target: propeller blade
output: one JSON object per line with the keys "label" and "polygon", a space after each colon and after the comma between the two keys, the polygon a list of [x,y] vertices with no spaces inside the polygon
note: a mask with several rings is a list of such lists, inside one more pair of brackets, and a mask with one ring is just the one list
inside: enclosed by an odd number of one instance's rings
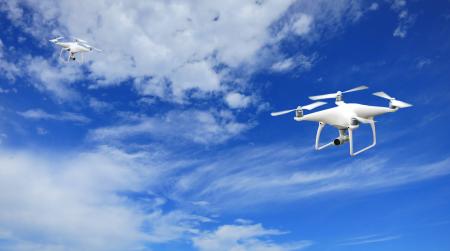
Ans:
{"label": "propeller blade", "polygon": [[92,50],[95,50],[99,52],[102,52],[102,50],[92,46],[86,43],[81,43],[82,45]]}
{"label": "propeller blade", "polygon": [[296,109],[286,110],[277,112],[273,112],[272,111],[271,116],[278,116],[286,114],[297,110],[297,108]]}
{"label": "propeller blade", "polygon": [[74,38],[76,42],[87,43],[87,41],[76,37],[73,37],[73,40]]}
{"label": "propeller blade", "polygon": [[309,99],[314,100],[328,99],[335,98],[337,97],[337,93],[333,93],[331,94],[327,94],[314,96],[310,96]]}
{"label": "propeller blade", "polygon": [[95,47],[90,47],[93,49],[99,52],[102,52],[102,50]]}
{"label": "propeller blade", "polygon": [[395,107],[402,108],[404,108],[412,106],[413,105],[396,99],[390,96],[384,92],[375,92],[377,93],[373,93],[373,95],[390,100],[390,104]]}
{"label": "propeller blade", "polygon": [[61,37],[57,37],[53,39],[50,39],[49,41],[54,43],[58,41],[63,38],[65,37],[59,36]]}
{"label": "propeller blade", "polygon": [[374,123],[375,121],[373,120],[360,117],[356,117],[356,118],[359,122],[367,124]]}
{"label": "propeller blade", "polygon": [[277,112],[273,112],[272,111],[271,116],[277,116],[282,115],[298,110],[302,110],[302,109],[306,110],[310,110],[314,109],[318,107],[326,104],[326,102],[315,102],[305,106],[299,106],[295,109],[286,110]]}
{"label": "propeller blade", "polygon": [[396,107],[401,108],[411,107],[413,105],[399,100],[393,100],[392,99],[391,104]]}
{"label": "propeller blade", "polygon": [[395,99],[384,92],[376,92],[374,93],[373,94],[373,95],[383,98],[390,100],[391,100]]}
{"label": "propeller blade", "polygon": [[314,102],[314,103],[304,106],[301,107],[301,108],[306,110],[310,110],[314,109],[318,107],[326,104],[326,102]]}
{"label": "propeller blade", "polygon": [[360,86],[359,86],[355,88],[342,92],[343,93],[347,93],[357,91],[368,89],[368,87],[364,85]]}

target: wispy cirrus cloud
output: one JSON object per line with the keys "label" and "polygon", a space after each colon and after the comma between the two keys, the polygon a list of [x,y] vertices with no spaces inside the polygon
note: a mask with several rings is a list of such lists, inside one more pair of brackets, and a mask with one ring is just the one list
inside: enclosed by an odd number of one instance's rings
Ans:
{"label": "wispy cirrus cloud", "polygon": [[85,116],[81,114],[74,113],[68,112],[63,112],[59,114],[55,114],[49,113],[41,109],[32,109],[22,112],[18,112],[18,114],[25,118],[29,119],[38,120],[49,120],[62,121],[66,121],[82,123],[86,123],[90,122],[90,119]]}
{"label": "wispy cirrus cloud", "polygon": [[339,243],[338,245],[343,246],[349,246],[360,245],[377,243],[391,241],[401,238],[401,235],[385,235],[376,234],[372,235],[367,235],[355,237],[345,240]]}
{"label": "wispy cirrus cloud", "polygon": [[[185,241],[198,250],[230,250],[230,248],[239,248],[247,250],[299,250],[311,245],[313,241],[305,240],[285,242],[276,241],[277,237],[288,232],[265,227],[247,220],[237,220],[235,224],[222,224],[206,215],[199,215],[185,208],[175,208],[167,205],[167,199],[159,192],[162,187],[168,188],[176,172],[177,160],[155,148],[152,152],[142,151],[129,152],[113,147],[101,146],[93,149],[70,153],[50,153],[26,151],[10,151],[6,149],[0,149],[0,199],[2,203],[0,210],[0,250],[61,250],[65,251],[86,250],[94,251],[113,250],[152,250],[152,245],[166,244],[175,241]],[[211,228],[211,224],[215,225],[216,230],[206,230]]]}
{"label": "wispy cirrus cloud", "polygon": [[111,126],[98,128],[90,131],[88,138],[95,141],[104,142],[108,142],[130,138],[138,136],[148,136],[162,140],[183,140],[200,144],[216,144],[221,143],[247,130],[253,126],[252,124],[238,122],[234,115],[230,112],[226,110],[222,111],[218,110],[202,111],[204,110],[187,110],[185,111],[172,111],[161,116],[149,117],[137,117],[134,121],[121,123]]}
{"label": "wispy cirrus cloud", "polygon": [[[423,164],[405,163],[399,164],[394,156],[378,156],[370,158],[353,159],[348,161],[339,161],[324,168],[319,157],[312,155],[314,150],[310,147],[301,149],[287,145],[272,145],[263,147],[245,147],[222,154],[216,158],[210,159],[203,164],[197,166],[194,170],[179,177],[174,192],[175,196],[191,198],[195,201],[206,201],[219,208],[232,208],[248,206],[250,204],[290,201],[344,191],[369,191],[398,186],[422,180],[450,174],[450,158],[444,157],[438,161]],[[208,177],[208,183],[201,182],[203,177]]]}
{"label": "wispy cirrus cloud", "polygon": [[164,200],[148,192],[168,170],[162,167],[163,158],[153,159],[152,155],[139,152],[129,153],[116,148],[103,146],[95,149],[76,153],[35,153],[28,151],[17,152],[0,149],[0,199],[2,203],[0,210],[0,250],[89,250],[93,251],[112,250],[129,250],[140,248],[145,244],[158,243],[165,243],[173,240],[188,239],[194,234],[198,232],[197,228],[200,223],[209,221],[207,217],[203,217],[181,210],[163,210]]}
{"label": "wispy cirrus cloud", "polygon": [[[0,198],[4,205],[0,209],[1,240],[0,245],[11,250],[18,250],[25,245],[29,249],[38,248],[45,250],[57,247],[62,250],[126,250],[156,243],[163,244],[178,240],[192,241],[192,245],[200,250],[239,248],[247,250],[297,250],[312,245],[311,241],[300,241],[278,242],[276,236],[285,235],[285,231],[267,228],[247,220],[239,220],[234,224],[222,224],[208,215],[209,211],[222,212],[253,205],[289,202],[343,191],[350,192],[372,191],[405,184],[450,174],[450,159],[446,159],[424,164],[398,163],[394,156],[387,156],[339,162],[325,168],[321,163],[321,157],[309,155],[313,150],[284,144],[279,145],[240,147],[213,156],[207,155],[197,156],[185,152],[174,154],[160,147],[146,148],[130,151],[108,146],[100,146],[90,150],[72,153],[40,153],[0,150]],[[355,245],[393,240],[398,236],[379,235],[342,242],[342,245]],[[181,207],[165,206],[168,199]],[[200,209],[205,215],[193,213],[191,208]],[[212,231],[211,224],[217,225]]]}

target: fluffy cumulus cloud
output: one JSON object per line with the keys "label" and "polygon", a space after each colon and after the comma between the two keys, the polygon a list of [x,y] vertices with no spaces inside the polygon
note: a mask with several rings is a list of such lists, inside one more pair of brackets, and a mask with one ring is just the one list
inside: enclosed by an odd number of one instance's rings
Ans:
{"label": "fluffy cumulus cloud", "polygon": [[244,108],[248,106],[251,103],[252,99],[250,96],[246,96],[242,94],[235,92],[231,92],[226,95],[225,100],[229,107],[234,108]]}
{"label": "fluffy cumulus cloud", "polygon": [[300,250],[313,244],[311,241],[300,241],[293,243],[275,243],[267,239],[268,237],[286,234],[287,233],[274,229],[266,229],[260,224],[236,224],[234,225],[224,225],[211,232],[207,232],[193,239],[194,246],[198,248],[201,251],[228,251],[233,250],[240,251],[238,250],[255,251],[287,251]]}
{"label": "fluffy cumulus cloud", "polygon": [[25,73],[32,78],[32,84],[39,90],[47,92],[51,94],[58,100],[73,100],[77,98],[79,94],[73,89],[72,83],[82,78],[82,72],[78,65],[71,64],[55,65],[51,64],[45,59],[41,57],[33,57],[29,56],[21,63],[25,69]]}
{"label": "fluffy cumulus cloud", "polygon": [[[37,30],[34,34],[41,35],[52,30],[54,35],[67,34],[81,36],[105,51],[100,55],[93,55],[93,60],[89,66],[93,77],[101,81],[96,85],[110,85],[132,78],[150,78],[169,82],[168,91],[180,100],[187,90],[196,89],[205,92],[218,91],[222,83],[220,65],[235,67],[253,63],[259,51],[265,46],[271,43],[270,25],[281,17],[294,1],[290,0],[274,1],[228,1],[219,3],[207,1],[154,1],[146,3],[142,2],[114,1],[86,1],[82,2],[58,1],[31,1],[10,1],[2,5],[2,9],[6,9],[10,18],[23,27],[28,25]],[[23,8],[32,8],[34,17],[43,21],[30,24],[16,17],[24,13]],[[151,80],[144,83],[151,86]]]}
{"label": "fluffy cumulus cloud", "polygon": [[[92,97],[83,100],[84,92],[121,85],[132,88],[131,93],[137,94],[141,105],[163,101],[175,106],[184,105],[181,112],[177,109],[159,116],[159,122],[155,117],[144,119],[136,123],[113,125],[98,129],[92,134],[94,138],[121,137],[117,135],[132,134],[136,135],[151,127],[154,131],[147,134],[170,136],[174,134],[157,126],[167,122],[170,128],[176,128],[177,135],[197,143],[223,142],[242,133],[253,126],[252,118],[244,118],[236,113],[253,108],[260,111],[265,104],[257,94],[248,95],[244,93],[259,93],[250,77],[262,69],[283,72],[291,70],[306,71],[313,67],[317,57],[314,53],[308,56],[301,53],[293,57],[286,57],[280,46],[284,40],[294,37],[306,41],[315,41],[334,32],[346,22],[357,20],[361,9],[359,1],[351,0],[327,1],[323,0],[311,2],[294,0],[244,1],[239,0],[216,2],[199,0],[191,1],[169,1],[133,2],[120,0],[80,1],[59,1],[13,0],[0,2],[0,10],[13,25],[34,38],[37,46],[49,53],[53,50],[53,56],[45,57],[31,53],[17,55],[19,59],[13,63],[0,59],[0,69],[8,73],[9,78],[17,77],[18,69],[22,70],[22,76],[38,90],[48,93],[58,101],[88,101],[86,105],[98,112],[108,110],[112,106]],[[62,35],[69,39],[73,36],[84,38],[104,51],[90,53],[86,56],[87,62],[83,64],[63,63],[59,58],[59,49],[46,41],[49,37]],[[199,99],[210,101],[201,104],[220,103],[217,112],[204,107],[194,107]],[[200,126],[194,128],[193,122],[179,128],[175,126],[175,114],[179,114],[179,121],[187,121],[189,116]],[[126,133],[110,133],[112,129],[124,130],[131,129]]]}
{"label": "fluffy cumulus cloud", "polygon": [[[292,34],[308,39],[318,39],[321,33],[329,34],[347,20],[356,20],[360,12],[360,2],[351,0],[306,2],[293,0],[270,1],[240,1],[236,0],[222,2],[200,1],[167,1],[133,2],[119,0],[109,1],[58,1],[14,0],[1,3],[0,8],[14,24],[40,41],[53,35],[79,36],[89,41],[94,45],[103,49],[103,53],[90,53],[87,65],[91,86],[111,86],[130,80],[134,81],[136,90],[143,95],[150,95],[174,102],[184,102],[193,91],[198,93],[197,97],[209,97],[213,94],[225,95],[234,85],[234,79],[227,76],[230,72],[236,71],[252,73],[261,67],[270,66],[271,61],[277,60],[279,52],[278,43]],[[69,83],[76,82],[82,73],[71,67],[66,66],[56,67],[40,58],[30,60],[29,72],[35,75],[38,80],[37,87],[51,92],[62,98],[72,97]],[[35,70],[43,68],[43,72]]]}

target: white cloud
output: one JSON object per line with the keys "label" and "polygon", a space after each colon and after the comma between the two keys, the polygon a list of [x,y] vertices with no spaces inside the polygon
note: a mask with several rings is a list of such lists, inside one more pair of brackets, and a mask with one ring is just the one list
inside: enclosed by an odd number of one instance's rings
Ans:
{"label": "white cloud", "polygon": [[[219,208],[237,208],[261,203],[290,201],[330,193],[346,191],[369,191],[381,188],[391,187],[450,174],[450,158],[444,158],[439,161],[422,164],[405,163],[399,164],[385,156],[381,155],[373,158],[355,160],[346,164],[339,162],[324,168],[320,160],[309,146],[305,148],[291,147],[287,145],[272,145],[263,147],[259,146],[242,147],[226,153],[222,153],[215,161],[209,160],[203,165],[199,165],[191,172],[179,177],[174,194],[179,197],[188,198],[195,201],[205,200]],[[204,182],[202,177],[208,177],[208,182]]]}
{"label": "white cloud", "polygon": [[87,123],[91,120],[83,115],[69,112],[65,112],[58,114],[52,114],[44,111],[40,109],[33,109],[22,112],[17,113],[27,119],[43,120],[47,120],[66,121],[76,122],[83,123]]}
{"label": "white cloud", "polygon": [[369,8],[369,10],[373,11],[378,10],[379,6],[379,4],[375,2],[371,4]]}
{"label": "white cloud", "polygon": [[404,8],[405,6],[406,8],[406,0],[391,0],[392,4],[391,2],[391,8],[393,8],[395,10],[400,10]]}
{"label": "white cloud", "polygon": [[175,71],[171,78],[172,82],[174,96],[178,98],[182,96],[185,91],[196,88],[202,90],[206,92],[217,91],[220,86],[220,81],[218,76],[205,61],[199,62],[191,63],[184,65]]}
{"label": "white cloud", "polygon": [[[245,2],[237,0],[217,2],[205,1],[155,1],[144,3],[119,0],[109,1],[103,0],[94,2],[86,0],[76,2],[51,0],[47,1],[23,0],[3,3],[0,8],[13,23],[33,35],[40,41],[49,34],[58,35],[76,35],[103,49],[104,53],[93,53],[88,56],[89,63],[84,64],[90,72],[91,86],[105,86],[116,85],[123,81],[132,80],[140,94],[156,96],[166,101],[177,102],[184,102],[187,94],[194,90],[199,98],[220,97],[227,94],[223,90],[234,91],[242,90],[242,87],[232,90],[234,79],[229,75],[236,71],[244,71],[250,74],[261,67],[270,66],[273,60],[278,58],[278,42],[293,34],[316,37],[318,33],[331,34],[341,23],[354,19],[360,11],[359,2],[350,0],[305,2],[292,0],[249,1]],[[34,85],[40,89],[49,91],[62,99],[73,98],[74,92],[70,85],[85,76],[70,64],[58,67],[42,62],[42,58],[32,59],[29,72],[40,81]],[[283,25],[285,19],[289,20],[287,25]],[[23,11],[24,7],[31,11]],[[48,47],[53,45],[41,44]],[[59,52],[55,48],[55,55]]]}
{"label": "white cloud", "polygon": [[298,250],[312,245],[311,241],[278,242],[275,237],[288,233],[280,230],[265,228],[261,225],[247,220],[238,219],[234,225],[221,225],[214,231],[203,231],[204,225],[214,223],[210,218],[194,214],[180,209],[162,210],[167,201],[153,192],[162,187],[169,188],[177,171],[192,163],[180,162],[157,147],[149,151],[126,152],[116,148],[103,146],[95,149],[74,153],[17,152],[0,149],[0,199],[2,203],[0,210],[0,250],[59,250],[66,251],[87,250],[91,251],[116,250],[152,250],[152,245],[182,240],[192,241],[192,245],[200,250],[234,250],[277,251]]}
{"label": "white cloud", "polygon": [[45,59],[41,57],[35,57],[27,56],[22,62],[23,66],[21,66],[32,79],[32,84],[41,91],[48,92],[58,99],[61,100],[72,100],[77,99],[79,94],[72,88],[71,84],[84,77],[83,74],[78,65],[72,64],[65,64],[56,66],[52,65]]}
{"label": "white cloud", "polygon": [[[294,0],[251,2],[234,1],[218,2],[203,1],[199,2],[173,1],[175,2],[157,1],[145,3],[133,3],[126,1],[98,1],[94,4],[86,0],[76,3],[64,1],[31,1],[21,1],[21,4],[6,4],[2,7],[11,14],[10,18],[23,27],[27,25],[41,31],[53,29],[54,33],[66,33],[83,37],[104,50],[104,53],[90,55],[91,62],[88,66],[92,72],[92,77],[99,77],[101,85],[110,85],[131,78],[140,78],[149,77],[169,80],[172,93],[179,98],[188,90],[195,89],[206,92],[217,91],[221,83],[220,71],[214,68],[220,64],[232,67],[237,67],[248,62],[253,62],[259,51],[270,42],[269,26],[281,17]],[[34,16],[52,25],[40,26],[41,22],[29,23],[17,18],[14,13],[21,12],[22,4],[32,9]],[[72,9],[78,9],[76,14]]]}
{"label": "white cloud", "polygon": [[114,126],[99,128],[91,131],[89,138],[96,141],[104,141],[119,140],[141,135],[147,135],[162,140],[185,140],[196,143],[203,144],[214,144],[221,143],[232,137],[237,135],[250,128],[253,125],[237,122],[233,114],[228,111],[210,110],[212,111],[190,110],[185,111],[172,111],[161,116],[136,118],[138,119],[131,123],[127,122]]}
{"label": "white cloud", "polygon": [[6,94],[9,93],[17,93],[17,89],[13,88],[9,89],[5,89],[0,87],[0,93]]}
{"label": "white cloud", "polygon": [[239,93],[233,92],[226,94],[225,100],[227,104],[230,108],[244,108],[248,106],[252,101],[252,99],[250,96],[246,96]]}
{"label": "white cloud", "polygon": [[312,245],[312,242],[307,240],[290,243],[275,243],[272,241],[267,239],[272,236],[282,235],[287,233],[274,229],[266,229],[260,224],[248,224],[242,225],[225,225],[218,227],[215,231],[203,233],[201,236],[195,237],[193,239],[194,246],[198,248],[201,251],[228,251],[232,250],[238,251],[242,250],[251,251],[279,251],[300,250]]}
{"label": "white cloud", "polygon": [[38,135],[44,135],[48,134],[48,132],[45,128],[39,127],[35,129],[37,130],[36,131]]}
{"label": "white cloud", "polygon": [[409,28],[414,24],[415,20],[415,16],[410,14],[406,6],[406,1],[404,0],[393,0],[391,4],[391,7],[393,10],[398,12],[398,24],[396,28],[393,33],[393,36],[396,37],[402,38],[406,37]]}
{"label": "white cloud", "polygon": [[416,65],[417,68],[420,69],[424,68],[426,66],[431,64],[432,63],[431,59],[424,58],[426,59],[422,59],[418,60],[417,64]]}
{"label": "white cloud", "polygon": [[271,66],[271,70],[275,72],[284,72],[296,69],[300,71],[308,71],[310,70],[317,59],[317,55],[315,54],[311,56],[300,55],[292,57],[285,58],[281,60],[276,62]]}
{"label": "white cloud", "polygon": [[290,57],[274,63],[271,68],[273,71],[278,72],[283,72],[289,70],[291,70],[295,65],[294,59],[291,57]]}
{"label": "white cloud", "polygon": [[89,97],[89,107],[90,107],[96,111],[98,112],[112,109],[113,107],[113,105],[109,103],[99,100],[95,98],[91,97],[90,99]]}
{"label": "white cloud", "polygon": [[10,80],[14,81],[16,76],[18,75],[20,71],[18,67],[15,64],[8,61],[5,56],[5,51],[3,42],[0,39],[0,73],[5,75],[5,77],[9,80]]}
{"label": "white cloud", "polygon": [[338,244],[342,246],[347,246],[360,245],[377,243],[395,240],[401,238],[401,235],[381,235],[376,234],[372,235],[368,235],[355,237],[348,239],[340,243]]}
{"label": "white cloud", "polygon": [[293,24],[293,30],[295,34],[302,36],[307,34],[310,32],[312,23],[313,22],[313,18],[309,15],[304,14],[300,14],[296,21]]}
{"label": "white cloud", "polygon": [[[94,150],[77,153],[43,153],[0,151],[0,199],[2,203],[0,210],[0,250],[82,250],[99,251],[147,249],[142,246],[146,243],[161,243],[182,238],[188,238],[199,231],[195,227],[209,219],[178,210],[174,210],[164,213],[160,207],[165,203],[147,191],[161,180],[161,176],[170,169],[165,167],[163,158],[158,154],[158,158],[154,159],[155,154],[139,152],[129,153],[110,147],[101,147]],[[127,195],[135,193],[140,196]]]}

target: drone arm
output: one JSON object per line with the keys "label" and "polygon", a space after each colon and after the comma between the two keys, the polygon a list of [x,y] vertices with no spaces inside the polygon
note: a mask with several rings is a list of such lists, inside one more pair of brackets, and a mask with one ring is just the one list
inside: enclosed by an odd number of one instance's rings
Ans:
{"label": "drone arm", "polygon": [[316,150],[320,150],[330,146],[333,145],[333,142],[330,142],[324,145],[320,146],[319,147],[320,140],[320,136],[322,131],[326,124],[322,122],[319,122],[319,125],[316,136],[315,148]]}
{"label": "drone arm", "polygon": [[370,124],[372,131],[373,136],[373,140],[372,144],[356,152],[353,152],[353,129],[349,128],[348,130],[349,138],[350,156],[355,156],[375,146],[376,144],[376,135],[375,122],[372,120],[370,123]]}

